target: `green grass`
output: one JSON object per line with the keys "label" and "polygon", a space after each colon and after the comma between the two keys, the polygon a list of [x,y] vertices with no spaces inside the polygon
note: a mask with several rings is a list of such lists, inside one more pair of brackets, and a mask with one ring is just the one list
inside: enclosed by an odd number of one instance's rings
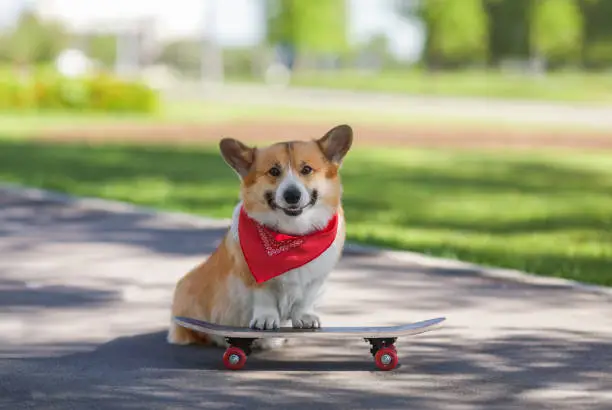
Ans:
{"label": "green grass", "polygon": [[[465,151],[376,149],[356,149],[349,154],[343,169],[349,240],[423,252],[430,254],[606,285],[612,285],[612,156],[604,153],[481,152]],[[24,140],[0,139],[0,180],[8,181],[76,194],[114,199],[167,209],[225,218],[229,217],[237,197],[237,181],[232,171],[225,165],[214,147],[149,147],[124,145],[92,146],[69,144],[45,144]]]}
{"label": "green grass", "polygon": [[436,73],[435,74],[413,70],[384,72],[370,75],[354,71],[320,72],[299,72],[294,75],[292,85],[325,88],[425,95],[465,97],[484,97],[504,99],[515,99],[606,104],[612,103],[612,75],[608,73],[598,74],[576,73],[560,73],[539,77],[503,74],[499,72],[485,71],[460,71]]}

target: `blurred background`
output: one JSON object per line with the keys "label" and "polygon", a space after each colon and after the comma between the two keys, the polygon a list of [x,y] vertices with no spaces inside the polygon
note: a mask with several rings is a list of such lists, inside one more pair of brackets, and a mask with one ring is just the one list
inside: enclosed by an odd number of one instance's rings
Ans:
{"label": "blurred background", "polygon": [[609,101],[611,82],[607,73],[612,65],[612,2],[603,0],[469,0],[457,2],[445,0],[201,0],[154,1],[146,3],[111,1],[93,4],[72,0],[3,0],[0,4],[0,60],[6,68],[22,73],[40,69],[56,70],[67,76],[107,73],[126,79],[142,80],[150,86],[172,92],[179,88],[191,90],[190,96],[198,96],[197,84],[224,83],[286,85],[404,93],[599,102]]}
{"label": "blurred background", "polygon": [[338,123],[350,123],[356,131],[355,149],[347,160],[344,176],[350,240],[608,285],[612,284],[612,28],[612,0],[171,0],[86,2],[81,0],[0,0],[0,179],[4,181],[218,217],[228,218],[237,197],[237,180],[218,155],[217,140],[228,135],[251,143],[317,137]]}

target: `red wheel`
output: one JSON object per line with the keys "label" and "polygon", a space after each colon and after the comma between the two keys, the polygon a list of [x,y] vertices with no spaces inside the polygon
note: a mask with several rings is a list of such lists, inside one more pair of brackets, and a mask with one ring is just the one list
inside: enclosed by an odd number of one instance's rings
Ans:
{"label": "red wheel", "polygon": [[398,358],[397,353],[395,348],[392,344],[391,346],[385,347],[379,349],[375,356],[375,363],[377,367],[381,370],[386,371],[394,369],[398,364]]}
{"label": "red wheel", "polygon": [[243,350],[237,347],[231,346],[225,351],[223,357],[223,361],[226,368],[230,370],[238,370],[244,367],[247,359],[247,356]]}

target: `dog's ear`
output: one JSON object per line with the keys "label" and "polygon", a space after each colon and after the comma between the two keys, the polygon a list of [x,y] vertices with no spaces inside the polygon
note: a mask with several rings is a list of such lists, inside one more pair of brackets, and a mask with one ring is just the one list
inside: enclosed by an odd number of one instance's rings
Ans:
{"label": "dog's ear", "polygon": [[339,165],[351,147],[353,138],[353,129],[348,125],[345,124],[334,127],[323,136],[316,142],[327,159],[332,162]]}
{"label": "dog's ear", "polygon": [[255,160],[255,148],[249,147],[237,140],[230,138],[222,138],[219,145],[222,156],[227,164],[231,166],[238,174],[243,179],[249,172]]}

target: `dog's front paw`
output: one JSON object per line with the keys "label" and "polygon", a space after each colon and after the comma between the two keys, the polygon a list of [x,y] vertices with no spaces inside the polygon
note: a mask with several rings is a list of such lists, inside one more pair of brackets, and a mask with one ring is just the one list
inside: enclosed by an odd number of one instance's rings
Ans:
{"label": "dog's front paw", "polygon": [[302,313],[298,314],[292,318],[292,324],[294,328],[320,328],[320,320],[319,316],[313,313]]}
{"label": "dog's front paw", "polygon": [[278,314],[267,313],[255,315],[251,321],[249,326],[254,329],[264,330],[268,330],[277,329],[280,327],[280,318]]}

